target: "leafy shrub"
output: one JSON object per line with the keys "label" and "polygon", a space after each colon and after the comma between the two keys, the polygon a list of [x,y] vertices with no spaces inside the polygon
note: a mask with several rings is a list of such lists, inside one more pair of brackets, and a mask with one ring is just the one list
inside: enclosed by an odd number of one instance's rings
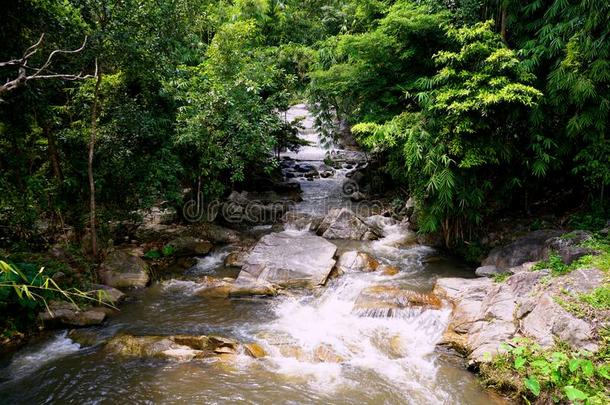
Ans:
{"label": "leafy shrub", "polygon": [[557,276],[565,274],[572,270],[572,266],[569,266],[565,264],[560,256],[553,252],[548,259],[538,262],[533,268],[533,270],[538,270],[547,269],[551,270],[551,274],[554,276]]}
{"label": "leafy shrub", "polygon": [[170,256],[174,254],[175,253],[175,249],[174,247],[170,245],[167,245],[163,247],[161,253],[162,251],[163,256]]}
{"label": "leafy shrub", "polygon": [[[501,347],[506,352],[496,356],[491,363],[482,366],[482,372],[490,385],[500,385],[505,384],[497,378],[510,378],[514,383],[513,388],[527,403],[531,399],[544,397],[554,402],[568,402],[580,404],[607,404],[610,400],[610,391],[607,384],[610,379],[610,367],[605,356],[606,351],[604,347],[595,355],[584,351],[574,352],[569,347],[557,346],[550,349],[543,349],[538,345],[527,339],[519,338],[513,340],[511,345],[505,344]],[[607,340],[602,341],[607,345]]]}
{"label": "leafy shrub", "polygon": [[158,259],[161,257],[162,253],[158,250],[154,249],[156,250],[151,250],[145,253],[143,257],[146,259],[155,260],[153,259]]}

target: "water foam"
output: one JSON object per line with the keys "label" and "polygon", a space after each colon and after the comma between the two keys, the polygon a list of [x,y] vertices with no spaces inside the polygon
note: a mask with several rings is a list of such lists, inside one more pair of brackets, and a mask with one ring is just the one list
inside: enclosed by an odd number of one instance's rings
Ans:
{"label": "water foam", "polygon": [[31,373],[37,370],[44,365],[50,362],[80,350],[80,345],[67,337],[67,331],[57,335],[50,340],[40,345],[28,348],[24,351],[20,352],[13,357],[8,369],[11,376],[17,378]]}
{"label": "water foam", "polygon": [[[360,292],[376,279],[373,274],[351,274],[343,277],[327,287],[320,296],[286,297],[279,300],[274,310],[278,317],[267,329],[268,339],[262,343],[270,350],[277,372],[291,375],[310,376],[313,387],[323,380],[327,388],[344,383],[347,378],[345,370],[355,368],[372,371],[399,386],[401,391],[410,384],[413,390],[434,395],[431,388],[436,374],[436,367],[433,352],[445,329],[449,314],[449,309],[433,310],[406,309],[396,311],[390,316],[367,316],[354,310],[354,304]],[[344,361],[339,363],[322,361],[314,355],[321,346]],[[295,358],[294,353],[284,356],[274,340],[278,336],[283,343],[296,347],[300,355]]]}
{"label": "water foam", "polygon": [[187,271],[190,275],[208,275],[213,273],[218,268],[223,265],[224,260],[228,254],[228,251],[224,249],[220,249],[212,252],[204,257],[197,257],[197,263]]}

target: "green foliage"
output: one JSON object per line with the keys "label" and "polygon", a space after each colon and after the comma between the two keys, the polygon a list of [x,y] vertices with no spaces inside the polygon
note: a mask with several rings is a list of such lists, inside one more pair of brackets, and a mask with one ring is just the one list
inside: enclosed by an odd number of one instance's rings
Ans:
{"label": "green foliage", "polygon": [[584,294],[580,296],[580,299],[588,304],[594,308],[600,310],[610,310],[610,284],[598,287],[588,294]]}
{"label": "green foliage", "polygon": [[605,227],[608,223],[608,218],[610,218],[610,206],[605,207],[598,202],[594,202],[591,206],[585,208],[578,211],[569,218],[569,225],[575,229],[580,229],[592,231],[598,231]]}
{"label": "green foliage", "polygon": [[506,383],[503,379],[512,381],[512,390],[514,394],[521,396],[527,400],[543,396],[555,402],[568,401],[572,403],[599,404],[607,403],[610,398],[610,391],[607,384],[610,379],[610,367],[604,354],[606,349],[602,348],[597,354],[572,351],[569,347],[558,345],[549,349],[543,349],[528,339],[513,339],[510,345],[506,344],[502,345],[503,353],[495,356],[491,363],[482,366],[482,372],[488,384],[494,386],[502,385]]}
{"label": "green foliage", "polygon": [[552,252],[548,258],[539,262],[534,265],[533,270],[537,270],[550,269],[552,276],[559,276],[567,273],[571,271],[575,268],[573,265],[566,265],[558,254]]}
{"label": "green foliage", "polygon": [[175,248],[171,245],[164,245],[161,251],[162,255],[166,257],[171,256],[175,253]]}
{"label": "green foliage", "polygon": [[[457,238],[461,238],[468,226],[480,223],[494,185],[507,194],[521,185],[517,176],[521,159],[519,152],[529,138],[520,134],[523,119],[542,94],[528,84],[534,78],[522,66],[515,52],[506,48],[497,34],[493,33],[489,22],[470,27],[456,28],[450,27],[446,34],[456,50],[442,50],[433,57],[440,71],[430,78],[420,77],[416,82],[421,90],[416,97],[422,111],[402,113],[383,125],[363,124],[355,127],[355,132],[361,136],[366,145],[380,149],[400,150],[401,154],[391,153],[391,158],[400,158],[406,168],[409,185],[412,192],[422,204],[422,215],[420,227],[424,232],[442,230],[448,243]],[[500,168],[516,166],[512,173],[508,172],[499,177]]]}
{"label": "green foliage", "polygon": [[146,259],[154,260],[157,259],[161,258],[162,252],[161,252],[158,250],[151,250],[147,252],[146,252],[143,257]]}
{"label": "green foliage", "polygon": [[499,283],[503,282],[511,276],[513,274],[506,272],[502,272],[504,273],[499,273],[494,275],[493,278],[494,282]]}
{"label": "green foliage", "polygon": [[405,91],[413,91],[417,78],[433,72],[432,56],[446,41],[441,25],[447,22],[447,15],[443,13],[432,13],[429,8],[407,1],[400,1],[395,3],[369,32],[357,34],[346,34],[329,38],[319,46],[317,69],[311,73],[310,97],[319,107],[322,124],[331,124],[334,116],[325,114],[332,108],[339,117],[345,118],[351,123],[366,121],[383,122],[389,119],[413,101],[413,97],[405,97]]}
{"label": "green foliage", "polygon": [[52,299],[63,299],[75,304],[83,302],[88,303],[94,302],[105,305],[105,297],[101,294],[93,295],[75,287],[61,288],[44,268],[33,264],[25,263],[14,264],[0,260],[0,309],[3,313],[0,317],[0,327],[3,331],[8,328],[9,332],[15,329],[22,329],[35,322],[36,316],[41,309],[48,308],[48,301]]}
{"label": "green foliage", "polygon": [[[45,47],[32,58],[30,66],[41,65],[52,49],[76,49],[88,35],[87,47],[81,53],[54,56],[53,69],[61,72],[92,73],[96,62],[102,75],[97,137],[93,160],[98,216],[102,223],[136,217],[141,210],[161,201],[176,206],[181,203],[184,188],[202,189],[210,198],[219,195],[230,182],[243,180],[251,166],[267,167],[273,164],[271,157],[274,146],[299,146],[293,135],[294,127],[281,121],[277,113],[285,108],[297,92],[303,92],[315,52],[306,46],[322,38],[332,28],[323,22],[322,2],[241,1],[233,4],[194,0],[127,1],[102,3],[88,0],[68,1],[26,1],[8,9],[0,31],[0,62],[17,58],[45,32]],[[66,82],[52,80],[36,82],[10,94],[0,105],[0,212],[1,232],[11,239],[33,240],[52,237],[68,226],[81,230],[88,220],[87,154],[95,80]],[[15,69],[3,67],[0,71],[1,83],[17,74]],[[327,5],[332,9],[343,8],[339,1]]]}
{"label": "green foliage", "polygon": [[181,67],[181,75],[170,83],[175,98],[178,102],[177,129],[176,145],[193,183],[203,179],[203,194],[210,199],[223,192],[225,183],[243,181],[246,168],[255,163],[268,167],[271,163],[270,157],[277,140],[269,134],[284,134],[284,124],[276,110],[287,108],[287,87],[293,82],[293,78],[284,74],[274,63],[275,49],[262,49],[260,32],[252,21],[241,21],[222,26],[207,50],[205,62],[195,67]]}

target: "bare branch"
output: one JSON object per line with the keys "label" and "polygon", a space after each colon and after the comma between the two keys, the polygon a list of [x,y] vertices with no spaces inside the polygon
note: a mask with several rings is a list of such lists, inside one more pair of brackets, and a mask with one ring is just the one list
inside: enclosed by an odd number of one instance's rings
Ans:
{"label": "bare branch", "polygon": [[[69,51],[71,50],[60,50],[62,49],[52,51],[44,65],[41,66],[33,76],[37,76],[46,69],[48,68],[48,67],[51,63],[53,56],[60,53],[67,54],[73,54],[81,52],[85,47],[87,42],[87,37],[86,35],[83,43],[82,46],[75,50]],[[42,41],[42,36],[41,39]]]}
{"label": "bare branch", "polygon": [[[24,85],[29,81],[34,80],[58,79],[71,81],[80,80],[97,77],[98,71],[97,58],[95,64],[95,72],[93,75],[80,73],[76,74],[69,74],[55,73],[49,70],[51,64],[55,55],[60,54],[75,54],[81,52],[85,47],[89,37],[85,36],[83,43],[80,47],[74,50],[69,50],[57,49],[51,52],[43,65],[39,67],[34,67],[28,66],[28,60],[41,49],[45,34],[43,33],[37,42],[32,45],[24,51],[23,56],[19,59],[15,59],[4,62],[0,62],[0,68],[5,67],[18,67],[17,77],[13,79],[7,79],[6,83],[0,86],[0,95],[16,89]],[[28,74],[29,69],[33,73]]]}

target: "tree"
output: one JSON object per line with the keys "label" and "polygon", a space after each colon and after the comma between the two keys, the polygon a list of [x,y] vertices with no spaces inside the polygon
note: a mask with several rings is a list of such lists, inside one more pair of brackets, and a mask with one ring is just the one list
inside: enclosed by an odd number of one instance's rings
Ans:
{"label": "tree", "polygon": [[354,128],[370,146],[396,148],[402,150],[411,192],[421,204],[421,229],[428,232],[442,230],[447,245],[462,238],[470,226],[480,223],[486,207],[492,199],[501,202],[519,182],[519,171],[529,139],[525,125],[527,115],[543,94],[529,85],[535,77],[525,70],[514,52],[506,47],[500,37],[492,31],[492,21],[468,27],[447,29],[447,35],[454,43],[454,50],[440,51],[433,57],[439,68],[438,73],[430,78],[421,78],[418,82],[423,90],[417,96],[422,110],[414,113],[405,112],[384,125],[362,125]]}
{"label": "tree", "polygon": [[45,62],[40,67],[33,67],[28,65],[31,59],[42,47],[44,38],[44,32],[37,42],[25,50],[20,59],[14,59],[4,62],[0,62],[0,68],[10,68],[17,69],[17,76],[13,79],[8,79],[4,84],[0,85],[0,102],[3,94],[7,93],[25,85],[29,82],[35,80],[42,80],[55,79],[71,81],[76,80],[81,80],[97,76],[97,66],[93,75],[85,75],[81,72],[76,75],[72,74],[52,73],[51,68],[54,56],[61,54],[76,54],[80,52],[85,48],[87,41],[86,36],[82,46],[74,50],[69,50],[57,49],[51,52]]}

